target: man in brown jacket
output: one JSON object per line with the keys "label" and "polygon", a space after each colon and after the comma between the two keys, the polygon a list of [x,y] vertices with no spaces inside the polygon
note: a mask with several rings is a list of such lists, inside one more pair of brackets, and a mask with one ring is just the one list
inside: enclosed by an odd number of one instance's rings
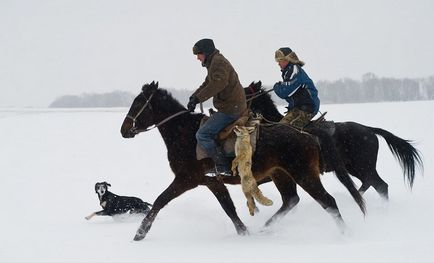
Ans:
{"label": "man in brown jacket", "polygon": [[189,111],[194,111],[196,104],[206,101],[212,97],[214,106],[218,111],[211,115],[204,125],[197,131],[196,136],[197,142],[207,153],[213,160],[216,168],[206,172],[206,176],[214,176],[218,175],[231,176],[230,164],[220,146],[218,146],[215,140],[218,133],[229,124],[238,119],[246,110],[247,106],[243,88],[239,80],[236,72],[230,63],[214,46],[213,40],[209,39],[200,39],[193,47],[193,52],[201,62],[203,67],[207,68],[208,73],[203,83],[192,95],[189,100],[187,107]]}

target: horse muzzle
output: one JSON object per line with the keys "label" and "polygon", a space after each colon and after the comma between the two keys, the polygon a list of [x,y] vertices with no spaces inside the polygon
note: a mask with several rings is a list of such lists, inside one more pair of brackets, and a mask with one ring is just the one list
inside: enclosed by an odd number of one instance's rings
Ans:
{"label": "horse muzzle", "polygon": [[129,118],[125,118],[123,123],[122,124],[121,129],[120,131],[123,138],[134,138],[136,134],[138,134],[136,127],[134,126],[134,122],[130,119]]}

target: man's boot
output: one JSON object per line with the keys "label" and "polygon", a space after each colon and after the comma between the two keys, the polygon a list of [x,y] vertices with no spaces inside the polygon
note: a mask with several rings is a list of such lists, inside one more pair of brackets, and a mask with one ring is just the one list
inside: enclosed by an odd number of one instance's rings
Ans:
{"label": "man's boot", "polygon": [[219,146],[217,149],[217,153],[215,163],[216,167],[217,175],[224,176],[232,176],[231,165],[228,158],[225,155],[223,151]]}
{"label": "man's boot", "polygon": [[213,160],[215,164],[215,167],[209,170],[204,174],[209,177],[220,176],[232,176],[232,172],[230,168],[230,163],[228,159],[224,154],[223,150],[219,147],[217,147],[216,151],[210,156]]}

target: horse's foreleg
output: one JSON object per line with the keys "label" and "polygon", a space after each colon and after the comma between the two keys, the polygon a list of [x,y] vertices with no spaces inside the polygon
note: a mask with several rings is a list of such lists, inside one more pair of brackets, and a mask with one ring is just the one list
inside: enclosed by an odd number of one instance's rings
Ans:
{"label": "horse's foreleg", "polygon": [[269,226],[280,218],[287,214],[291,209],[297,205],[300,199],[297,193],[296,185],[292,178],[289,175],[289,174],[281,170],[277,170],[273,172],[271,177],[282,198],[282,206],[271,218],[266,221],[265,226]]}
{"label": "horse's foreleg", "polygon": [[228,190],[224,184],[220,182],[215,182],[213,183],[207,185],[207,186],[216,197],[222,207],[226,213],[230,218],[235,226],[236,230],[239,235],[246,235],[248,232],[246,227],[242,221],[240,219],[237,214],[236,209],[234,205]]}
{"label": "horse's foreleg", "polygon": [[342,233],[345,233],[346,229],[346,226],[344,222],[335,200],[324,188],[318,176],[316,175],[307,175],[301,180],[297,180],[297,183],[312,197],[332,216]]}
{"label": "horse's foreleg", "polygon": [[175,179],[157,198],[153,204],[152,208],[143,220],[139,228],[136,233],[134,240],[137,241],[144,239],[146,235],[150,229],[159,211],[172,200],[180,195],[185,192],[198,186],[192,182],[188,182],[181,180],[179,180]]}

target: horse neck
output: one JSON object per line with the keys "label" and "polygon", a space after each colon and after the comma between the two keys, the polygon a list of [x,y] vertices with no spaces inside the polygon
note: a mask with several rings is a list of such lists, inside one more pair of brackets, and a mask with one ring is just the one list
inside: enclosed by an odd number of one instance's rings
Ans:
{"label": "horse neck", "polygon": [[195,159],[196,153],[196,137],[195,135],[199,127],[200,119],[197,115],[193,115],[190,113],[186,113],[172,119],[163,125],[158,128],[161,135],[166,146],[168,153],[169,158],[169,162],[175,166],[183,162],[180,160],[188,160]]}
{"label": "horse neck", "polygon": [[[158,127],[158,129],[168,150],[181,151],[190,151],[191,145],[195,145],[195,134],[199,126],[200,116],[186,112],[169,120]],[[185,108],[179,106],[177,102],[172,98],[166,101],[160,101],[160,103],[164,103],[164,107],[157,107],[153,105],[154,109],[158,109],[154,113],[154,120],[156,124],[179,112],[185,110]]]}
{"label": "horse neck", "polygon": [[278,110],[276,106],[272,100],[272,98],[267,95],[263,95],[262,98],[260,97],[255,101],[253,101],[251,108],[254,112],[260,111],[263,116],[267,119],[271,121],[279,121],[281,120],[283,116]]}

